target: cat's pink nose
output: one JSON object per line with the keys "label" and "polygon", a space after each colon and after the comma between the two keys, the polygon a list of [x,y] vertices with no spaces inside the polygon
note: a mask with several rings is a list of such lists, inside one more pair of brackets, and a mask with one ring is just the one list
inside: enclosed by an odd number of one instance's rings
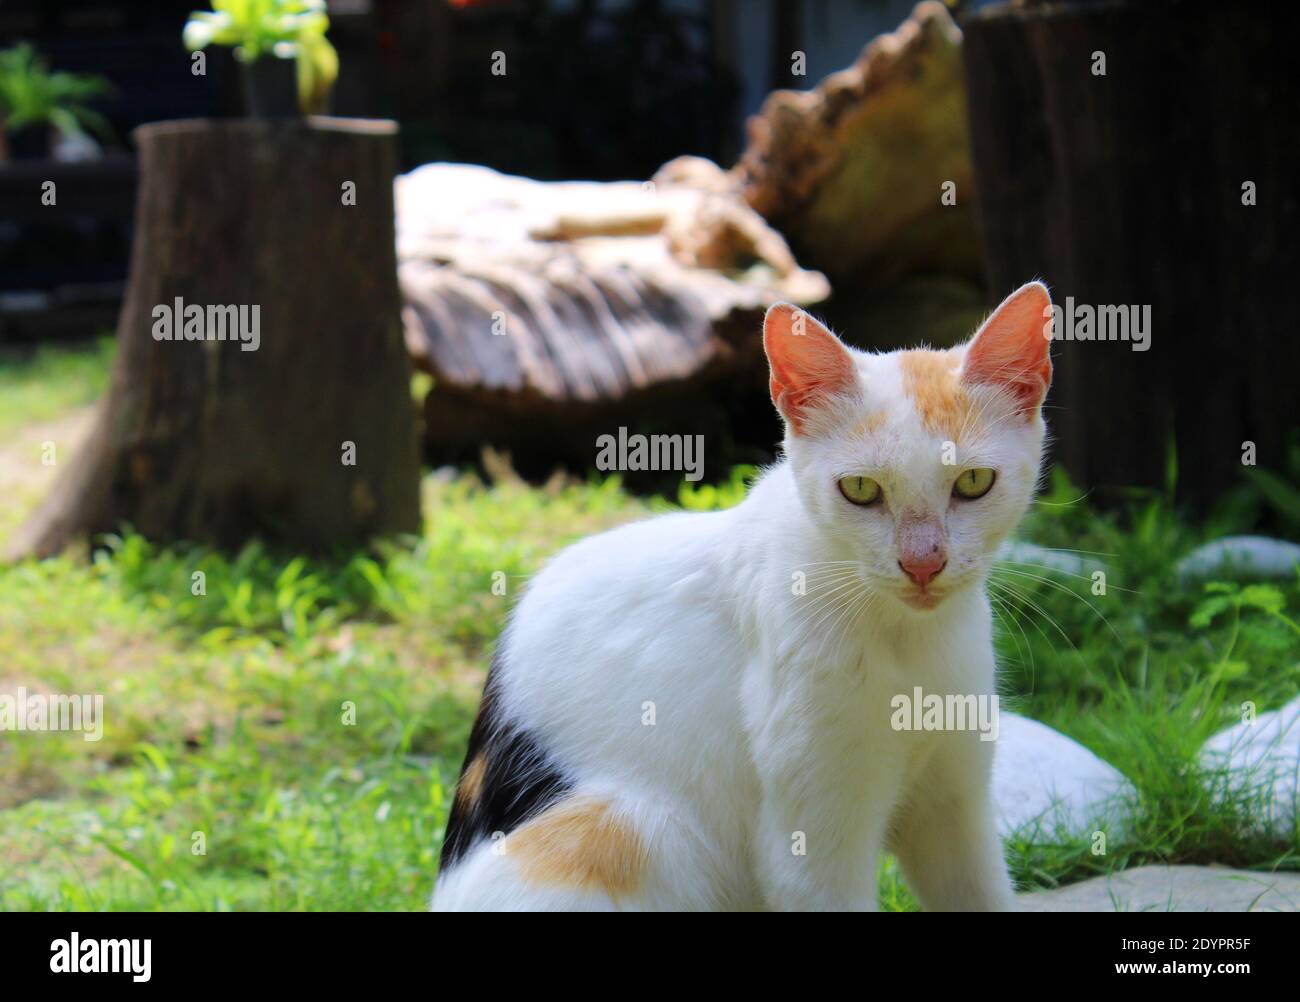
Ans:
{"label": "cat's pink nose", "polygon": [[934,552],[923,556],[910,559],[906,562],[899,560],[899,566],[915,583],[923,588],[941,572],[946,565],[946,556],[941,552]]}

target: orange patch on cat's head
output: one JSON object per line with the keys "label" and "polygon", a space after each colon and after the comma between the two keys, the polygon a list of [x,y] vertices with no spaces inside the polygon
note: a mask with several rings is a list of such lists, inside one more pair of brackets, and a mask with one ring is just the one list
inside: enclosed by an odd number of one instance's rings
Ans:
{"label": "orange patch on cat's head", "polygon": [[525,878],[537,883],[601,891],[615,897],[634,892],[639,885],[647,854],[639,834],[604,801],[589,798],[573,797],[557,803],[509,835],[504,846],[506,853],[518,862]]}
{"label": "orange patch on cat's head", "polygon": [[904,391],[914,405],[924,427],[931,433],[955,441],[966,431],[973,408],[973,403],[959,376],[960,354],[950,349],[941,351],[925,350],[904,351],[899,356]]}
{"label": "orange patch on cat's head", "polygon": [[887,421],[888,415],[886,411],[880,410],[867,414],[857,425],[854,430],[856,434],[861,435],[872,434],[879,431]]}

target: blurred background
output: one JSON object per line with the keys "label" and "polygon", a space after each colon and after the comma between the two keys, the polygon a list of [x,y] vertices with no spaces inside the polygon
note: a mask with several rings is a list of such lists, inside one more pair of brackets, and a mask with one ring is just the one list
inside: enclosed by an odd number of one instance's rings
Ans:
{"label": "blurred background", "polygon": [[[805,306],[862,349],[955,345],[1013,288],[1039,277],[1070,312],[1072,337],[1055,344],[1044,489],[990,583],[1007,707],[1027,716],[998,754],[1024,767],[1001,804],[1009,857],[1022,890],[1035,891],[1149,863],[1295,871],[1300,852],[1295,793],[1300,730],[1300,424],[1297,420],[1300,81],[1284,4],[1204,0],[915,4],[888,0],[249,0],[0,0],[0,549],[0,693],[105,693],[104,736],[0,733],[0,908],[396,909],[424,907],[484,671],[512,601],[545,559],[567,542],[652,513],[731,507],[779,444],[759,335],[763,312],[777,300]],[[600,466],[601,438],[622,434],[703,437],[702,481],[681,467]],[[258,345],[188,344],[182,339],[180,304],[259,308]],[[916,908],[889,861],[880,875],[885,908]],[[1128,321],[1122,337],[1096,338],[1102,312]],[[160,339],[157,317],[176,303],[175,340]],[[1120,819],[1095,852],[1100,807]],[[1067,813],[1042,826],[1057,793]]]}
{"label": "blurred background", "polygon": [[[519,0],[335,0],[328,5],[340,69],[330,106],[333,114],[398,120],[403,170],[434,160],[480,163],[504,171],[548,180],[649,178],[661,164],[683,153],[730,163],[744,144],[744,123],[774,87],[808,87],[854,60],[866,39],[898,26],[913,6],[905,0],[791,3],[760,0],[618,2]],[[49,293],[46,308],[22,321],[6,314],[2,330],[9,341],[46,330],[76,333],[95,320],[111,327],[126,268],[136,175],[131,130],[149,121],[244,114],[244,93],[230,49],[212,49],[207,75],[195,76],[178,48],[179,33],[195,3],[185,0],[7,0],[0,8],[0,47],[29,40],[54,70],[103,76],[114,86],[113,96],[94,102],[107,131],[93,135],[100,153],[65,143],[56,156],[97,161],[93,168],[67,168],[63,175],[85,190],[95,214],[42,229],[6,227],[2,237],[3,293]],[[485,84],[485,53],[507,49],[518,72]],[[805,76],[791,75],[790,51],[802,47],[809,53]],[[3,203],[11,217],[23,206],[8,198]]]}
{"label": "blurred background", "polygon": [[[1145,3],[1012,4],[992,18],[987,3],[951,3],[952,16],[915,18],[869,61],[863,46],[909,19],[906,0],[336,0],[327,5],[338,76],[319,111],[398,123],[397,172],[436,162],[476,165],[545,182],[625,180],[707,190],[710,197],[661,227],[665,252],[695,276],[642,275],[674,303],[634,304],[621,327],[660,326],[622,365],[632,373],[602,385],[590,362],[554,374],[555,386],[457,367],[449,343],[486,318],[458,318],[455,334],[440,333],[414,278],[402,284],[413,362],[447,387],[448,400],[430,400],[427,458],[472,463],[484,441],[511,450],[531,477],[588,464],[591,424],[656,423],[640,404],[674,400],[718,439],[714,479],[736,462],[768,459],[776,426],[765,405],[750,334],[764,302],[787,297],[812,308],[863,348],[955,343],[1005,293],[1031,276],[1046,279],[1060,301],[1154,306],[1155,351],[1063,344],[1058,350],[1058,449],[1069,471],[1107,496],[1131,486],[1164,487],[1177,462],[1183,496],[1204,508],[1238,483],[1242,442],[1253,441],[1275,469],[1293,462],[1294,340],[1285,333],[1293,306],[1295,198],[1285,171],[1295,162],[1290,130],[1276,127],[1296,89],[1267,4]],[[113,329],[125,289],[139,174],[134,129],[151,121],[244,116],[248,90],[230,46],[211,45],[200,76],[177,41],[193,3],[7,0],[0,9],[0,47],[32,45],[30,58],[90,90],[70,93],[71,116],[13,128],[0,177],[0,345],[31,345]],[[480,186],[447,216],[447,187],[431,177],[397,207],[399,259],[430,258],[429,232],[461,228],[495,196]],[[596,188],[587,237],[609,236],[632,215],[659,209]],[[733,284],[725,307],[685,288],[704,270]],[[39,180],[58,183],[56,210],[24,194]],[[542,355],[563,354],[541,330],[531,344]],[[628,242],[610,255],[621,266],[644,251]],[[522,412],[531,426],[507,435],[500,426]],[[451,407],[465,429],[440,432]],[[509,54],[508,72],[491,70],[493,53]],[[666,327],[688,330],[683,348]]]}

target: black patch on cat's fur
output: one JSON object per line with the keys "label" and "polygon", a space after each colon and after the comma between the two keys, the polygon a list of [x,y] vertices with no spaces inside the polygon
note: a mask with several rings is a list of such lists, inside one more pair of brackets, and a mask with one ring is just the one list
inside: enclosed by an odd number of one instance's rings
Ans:
{"label": "black patch on cat's fur", "polygon": [[502,718],[497,695],[497,680],[502,669],[499,654],[490,668],[478,714],[472,729],[461,773],[462,782],[468,765],[481,755],[485,756],[486,768],[473,803],[463,803],[459,795],[454,799],[442,848],[440,868],[445,870],[465,855],[475,843],[498,832],[507,834],[567,795],[572,786],[531,734]]}

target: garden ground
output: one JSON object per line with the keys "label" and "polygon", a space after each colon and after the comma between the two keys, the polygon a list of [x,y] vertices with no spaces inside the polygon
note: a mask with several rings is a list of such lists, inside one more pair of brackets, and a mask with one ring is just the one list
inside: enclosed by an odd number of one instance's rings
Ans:
{"label": "garden ground", "polygon": [[[743,469],[725,486],[688,489],[672,500],[631,497],[614,478],[525,486],[503,468],[488,484],[468,472],[432,471],[423,479],[424,534],[406,544],[313,561],[252,546],[233,556],[192,548],[158,548],[125,530],[98,552],[0,568],[0,692],[104,693],[109,723],[98,743],[77,734],[5,733],[0,741],[0,909],[408,910],[427,907],[448,809],[485,666],[512,599],[550,553],[584,534],[675,506],[706,508],[735,503],[743,492]],[[1167,862],[1300,870],[1298,836],[1261,833],[1246,804],[1197,761],[1200,746],[1251,701],[1263,713],[1300,692],[1300,576],[1271,585],[1183,586],[1173,570],[1177,559],[1205,539],[1250,528],[1273,498],[1242,488],[1211,518],[1191,524],[1159,496],[1136,496],[1126,512],[1098,514],[1059,472],[1023,528],[1024,539],[1103,562],[1108,588],[1097,596],[1092,580],[1023,565],[1004,565],[995,584],[1006,705],[1059,729],[1127,774],[1139,794],[1129,833],[1097,856],[1086,832],[1048,847],[1013,838],[1007,849],[1020,888],[1049,887],[1144,863]],[[29,513],[59,467],[69,463],[107,378],[112,342],[0,360],[0,547]],[[885,909],[916,907],[886,859],[879,893]],[[206,595],[193,595],[194,572],[204,573]],[[56,467],[41,464],[49,441],[55,444]],[[506,596],[492,593],[497,573],[506,575]]]}

